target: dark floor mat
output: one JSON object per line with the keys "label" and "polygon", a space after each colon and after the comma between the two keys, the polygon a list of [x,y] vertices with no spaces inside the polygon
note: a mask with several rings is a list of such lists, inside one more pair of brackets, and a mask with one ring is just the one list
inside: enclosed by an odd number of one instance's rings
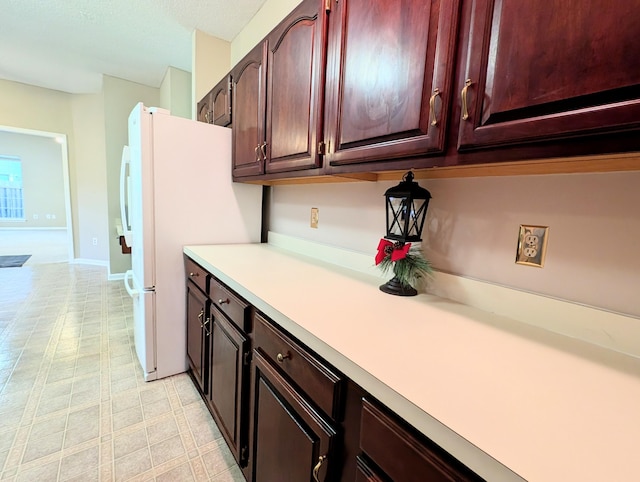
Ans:
{"label": "dark floor mat", "polygon": [[0,256],[0,268],[17,267],[21,267],[32,255],[6,255],[4,256]]}

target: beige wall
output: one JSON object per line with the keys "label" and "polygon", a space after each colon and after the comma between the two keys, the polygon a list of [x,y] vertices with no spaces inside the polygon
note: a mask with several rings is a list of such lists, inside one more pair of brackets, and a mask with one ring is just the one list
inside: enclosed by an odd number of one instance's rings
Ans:
{"label": "beige wall", "polygon": [[[146,86],[111,77],[105,76],[102,93],[74,95],[4,80],[0,80],[0,126],[62,134],[67,135],[69,178],[75,259],[108,263],[111,274],[124,273],[130,266],[130,255],[122,255],[116,234],[116,224],[119,217],[119,171],[122,148],[127,142],[127,121],[129,113],[136,103],[141,101],[148,105],[161,105],[161,90],[163,107],[170,109],[174,114],[186,117],[191,117],[191,74],[171,67],[160,89]],[[222,63],[228,71],[228,52]],[[57,221],[65,218],[56,214]],[[95,237],[98,244],[92,245]],[[43,180],[49,176],[39,176]]]}
{"label": "beige wall", "polygon": [[106,176],[108,207],[109,269],[112,274],[123,273],[131,267],[130,254],[122,254],[117,234],[116,224],[120,224],[119,179],[121,158],[123,146],[128,143],[128,117],[132,109],[139,101],[148,106],[159,106],[160,96],[159,89],[104,75],[103,89],[104,93],[104,113],[106,156]]}
{"label": "beige wall", "polygon": [[250,21],[247,25],[234,39],[231,44],[231,65],[234,66],[277,25],[287,15],[298,5],[300,4],[302,0],[267,0],[262,7]]}
{"label": "beige wall", "polygon": [[[71,101],[75,139],[74,150],[76,178],[74,211],[77,219],[75,233],[76,259],[109,262],[109,235],[107,217],[106,149],[104,115],[104,96],[100,94],[90,94],[74,95]],[[97,238],[97,244],[93,245],[93,238]]]}
{"label": "beige wall", "polygon": [[196,30],[192,36],[192,63],[193,67],[192,80],[192,119],[196,119],[196,105],[230,70],[230,43]]}
{"label": "beige wall", "polygon": [[53,138],[13,132],[0,131],[0,155],[16,156],[21,160],[22,168],[25,222],[0,222],[0,227],[23,228],[66,228],[65,192],[62,156],[62,145]]}
{"label": "beige wall", "polygon": [[[423,236],[424,252],[438,270],[635,316],[640,316],[640,258],[637,254],[640,236],[640,172],[423,180],[419,183],[432,193]],[[385,233],[384,193],[394,182],[280,186],[272,188],[271,231],[371,254],[372,263],[378,241]],[[550,227],[545,266],[540,268],[515,264],[515,255],[520,224],[544,225]],[[310,207],[319,207],[319,225],[317,230],[309,227]]]}
{"label": "beige wall", "polygon": [[77,228],[78,224],[77,211],[77,186],[80,181],[76,176],[75,138],[73,127],[71,101],[72,95],[61,92],[0,79],[0,126],[62,134],[67,135],[68,162],[73,232],[76,254],[78,249],[77,238]]}
{"label": "beige wall", "polygon": [[[115,230],[116,219],[119,215],[119,169],[122,147],[127,141],[127,118],[135,102],[142,101],[149,105],[159,105],[159,89],[105,76],[103,92],[96,94],[74,95],[13,82],[0,80],[0,125],[15,128],[63,134],[67,136],[69,176],[75,259],[109,262],[111,273],[123,273],[130,265],[130,256],[121,254]],[[93,238],[98,238],[98,244],[94,246],[92,242]]]}
{"label": "beige wall", "polygon": [[166,72],[164,79],[160,87],[160,100],[159,106],[169,110],[172,115],[191,119],[192,115],[191,73],[175,68],[169,67]]}

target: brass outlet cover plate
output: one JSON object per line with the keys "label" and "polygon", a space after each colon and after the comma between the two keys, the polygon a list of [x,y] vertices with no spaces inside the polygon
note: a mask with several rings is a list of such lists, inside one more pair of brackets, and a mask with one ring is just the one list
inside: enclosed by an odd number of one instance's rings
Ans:
{"label": "brass outlet cover plate", "polygon": [[319,209],[314,207],[311,208],[310,223],[310,227],[316,229],[318,228],[319,216]]}
{"label": "brass outlet cover plate", "polygon": [[516,263],[530,266],[543,267],[546,253],[549,227],[545,226],[520,225],[520,229],[519,234],[516,257]]}

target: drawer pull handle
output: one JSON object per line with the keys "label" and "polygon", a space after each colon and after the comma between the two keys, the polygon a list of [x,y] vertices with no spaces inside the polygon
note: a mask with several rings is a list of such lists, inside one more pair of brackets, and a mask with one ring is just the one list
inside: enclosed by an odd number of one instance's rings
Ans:
{"label": "drawer pull handle", "polygon": [[435,110],[435,101],[437,97],[441,95],[439,88],[437,88],[433,91],[433,94],[430,98],[430,116],[431,120],[430,124],[433,126],[437,126],[438,122],[438,121]]}
{"label": "drawer pull handle", "polygon": [[191,272],[188,274],[192,277],[197,277],[199,276],[199,272]]}
{"label": "drawer pull handle", "polygon": [[278,362],[283,363],[285,359],[290,359],[291,357],[290,353],[287,352],[284,356],[282,353],[278,353],[276,358]]}
{"label": "drawer pull handle", "polygon": [[229,299],[219,299],[218,302],[219,305],[227,304],[231,302],[230,301]]}
{"label": "drawer pull handle", "polygon": [[320,482],[318,477],[319,471],[324,462],[326,461],[327,457],[326,455],[322,455],[321,457],[320,455],[318,462],[313,469],[313,477],[315,482]]}
{"label": "drawer pull handle", "polygon": [[461,92],[462,108],[462,120],[468,120],[469,118],[468,104],[467,93],[468,89],[473,83],[471,79],[467,79],[463,88]]}

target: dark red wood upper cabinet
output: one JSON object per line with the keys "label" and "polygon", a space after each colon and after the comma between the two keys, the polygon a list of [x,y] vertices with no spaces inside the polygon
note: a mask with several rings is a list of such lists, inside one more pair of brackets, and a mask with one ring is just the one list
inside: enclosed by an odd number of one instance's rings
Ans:
{"label": "dark red wood upper cabinet", "polygon": [[640,127],[640,43],[640,0],[611,3],[606,0],[551,0],[543,2],[524,2],[516,0],[471,0],[466,3],[462,31],[461,59],[457,90],[461,106],[458,142],[458,148],[462,150],[624,130]]}
{"label": "dark red wood upper cabinet", "polygon": [[318,143],[322,138],[323,97],[326,50],[327,15],[325,11],[324,2],[319,0],[305,0],[267,36],[268,56],[266,131],[266,172],[270,173],[320,167],[321,159],[318,150]]}
{"label": "dark red wood upper cabinet", "polygon": [[260,43],[251,51],[231,71],[232,86],[233,124],[232,134],[233,178],[262,174],[264,170],[264,157],[261,152],[265,147],[265,132],[264,128],[265,116],[266,72],[266,43]]}
{"label": "dark red wood upper cabinet", "polygon": [[456,37],[459,14],[459,2],[455,0],[398,0],[342,0],[336,4],[331,20],[327,62],[325,140],[328,144],[327,160],[330,167],[363,162],[402,158],[440,152],[445,149],[445,134],[450,103]]}
{"label": "dark red wood upper cabinet", "polygon": [[225,127],[231,124],[231,81],[229,73],[212,88],[197,104],[197,120],[202,122],[209,123]]}
{"label": "dark red wood upper cabinet", "polygon": [[231,80],[230,75],[226,75],[212,90],[210,93],[211,99],[211,123],[225,127],[231,124],[232,120],[231,115]]}
{"label": "dark red wood upper cabinet", "polygon": [[212,109],[211,104],[211,90],[197,103],[197,115],[196,120],[202,122],[207,123],[211,123],[211,113]]}

